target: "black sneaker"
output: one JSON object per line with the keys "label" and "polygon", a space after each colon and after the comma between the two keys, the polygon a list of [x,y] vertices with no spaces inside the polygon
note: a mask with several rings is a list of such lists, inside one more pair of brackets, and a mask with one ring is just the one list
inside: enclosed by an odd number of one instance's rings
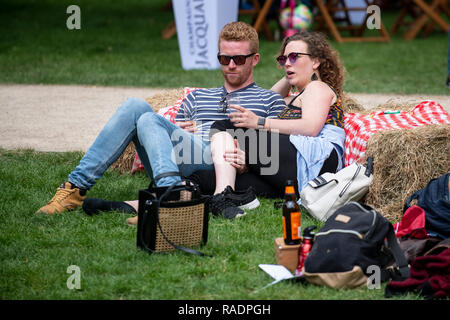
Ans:
{"label": "black sneaker", "polygon": [[246,213],[245,211],[234,204],[232,200],[224,196],[223,192],[215,195],[209,199],[209,209],[214,216],[221,216],[225,218],[230,219],[238,218],[245,215]]}
{"label": "black sneaker", "polygon": [[228,185],[222,193],[225,197],[231,200],[235,205],[241,209],[245,209],[250,210],[254,209],[260,206],[260,203],[256,196],[256,195],[252,187],[250,187],[246,190],[240,191],[235,191]]}

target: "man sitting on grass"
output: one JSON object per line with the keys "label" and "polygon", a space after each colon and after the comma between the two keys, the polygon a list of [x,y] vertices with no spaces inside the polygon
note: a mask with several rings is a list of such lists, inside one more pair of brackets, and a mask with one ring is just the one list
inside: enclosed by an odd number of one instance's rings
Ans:
{"label": "man sitting on grass", "polygon": [[[219,59],[225,84],[219,88],[196,90],[187,96],[177,115],[176,125],[155,113],[147,102],[133,97],[125,101],[103,128],[76,168],[69,174],[67,182],[63,182],[52,199],[35,213],[55,214],[80,207],[86,198],[86,192],[91,189],[111,164],[117,160],[130,142],[134,142],[136,150],[149,176],[155,181],[157,186],[167,186],[181,180],[179,176],[165,176],[170,172],[178,172],[185,177],[198,170],[213,170],[214,166],[211,157],[209,138],[210,127],[214,121],[228,119],[228,114],[222,106],[228,93],[239,92],[241,105],[261,117],[275,117],[286,105],[281,96],[271,91],[258,87],[253,81],[253,70],[260,58],[258,51],[259,44],[257,32],[248,24],[241,22],[234,22],[226,25],[222,30],[218,40]],[[242,210],[236,207],[236,210],[229,211],[225,218],[233,219],[237,215],[241,214]],[[192,126],[191,120],[196,120],[196,127]],[[239,194],[232,198],[239,202]]]}

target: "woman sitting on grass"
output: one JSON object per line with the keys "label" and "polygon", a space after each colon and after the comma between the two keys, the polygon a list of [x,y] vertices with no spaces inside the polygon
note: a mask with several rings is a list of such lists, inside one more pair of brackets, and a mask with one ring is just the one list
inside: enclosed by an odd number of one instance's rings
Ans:
{"label": "woman sitting on grass", "polygon": [[[203,193],[214,194],[209,204],[213,214],[233,218],[246,214],[239,206],[239,197],[242,193],[234,191],[236,185],[236,190],[247,190],[250,185],[258,196],[278,197],[283,195],[284,186],[287,180],[297,180],[296,192],[298,193],[308,182],[324,172],[335,172],[343,167],[344,143],[345,139],[344,124],[344,114],[341,108],[341,96],[344,79],[344,70],[338,55],[322,34],[306,31],[301,31],[285,39],[282,44],[277,62],[285,71],[285,76],[273,86],[272,90],[284,96],[288,106],[279,114],[278,119],[267,119],[258,117],[251,111],[236,105],[228,106],[238,112],[230,113],[230,120],[218,121],[211,127],[211,148],[216,171],[198,171],[189,177],[199,184]],[[102,208],[119,208],[125,204],[86,199],[83,209],[94,210],[101,204]],[[244,150],[240,149],[234,139],[241,140],[242,135],[250,137],[254,131],[258,143],[244,143]],[[126,207],[137,211],[137,201],[127,202]],[[292,86],[300,92],[296,95],[288,96]],[[267,150],[277,150],[267,159]],[[266,150],[260,150],[261,145],[266,145]]]}

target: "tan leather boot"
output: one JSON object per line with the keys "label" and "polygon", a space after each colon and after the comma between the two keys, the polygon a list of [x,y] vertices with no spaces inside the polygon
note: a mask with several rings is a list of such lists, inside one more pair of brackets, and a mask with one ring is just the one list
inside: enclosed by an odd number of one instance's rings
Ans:
{"label": "tan leather boot", "polygon": [[66,211],[75,209],[81,206],[83,202],[86,198],[86,191],[78,188],[74,186],[69,182],[63,182],[57,190],[55,195],[53,197],[47,204],[35,212],[38,213],[43,213],[47,214],[52,215],[56,213],[61,213]]}

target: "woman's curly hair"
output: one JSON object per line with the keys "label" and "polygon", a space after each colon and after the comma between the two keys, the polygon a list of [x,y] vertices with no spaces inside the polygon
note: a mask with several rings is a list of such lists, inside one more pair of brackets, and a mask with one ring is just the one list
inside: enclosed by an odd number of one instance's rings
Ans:
{"label": "woman's curly hair", "polygon": [[320,65],[318,70],[321,80],[336,90],[338,94],[342,94],[345,70],[340,59],[338,52],[332,48],[327,39],[322,33],[302,30],[286,38],[283,42],[280,51],[280,55],[283,55],[288,42],[302,40],[307,44],[308,50],[311,55],[311,58],[318,58],[320,62]]}

